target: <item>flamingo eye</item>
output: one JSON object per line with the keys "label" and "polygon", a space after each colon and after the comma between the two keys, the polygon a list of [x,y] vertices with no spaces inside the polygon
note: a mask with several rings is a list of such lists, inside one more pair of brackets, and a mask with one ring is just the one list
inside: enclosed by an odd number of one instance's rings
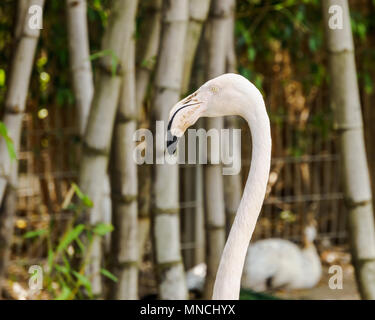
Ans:
{"label": "flamingo eye", "polygon": [[217,94],[219,92],[219,88],[214,86],[212,86],[208,89],[214,94]]}

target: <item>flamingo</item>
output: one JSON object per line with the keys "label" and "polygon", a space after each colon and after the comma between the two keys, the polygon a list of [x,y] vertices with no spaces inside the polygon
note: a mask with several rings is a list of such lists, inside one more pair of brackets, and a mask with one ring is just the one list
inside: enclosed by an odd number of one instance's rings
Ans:
{"label": "flamingo", "polygon": [[241,116],[247,121],[250,128],[252,141],[252,151],[251,166],[244,191],[235,218],[222,254],[214,285],[212,300],[238,300],[240,289],[242,272],[247,251],[264,199],[269,175],[271,158],[271,139],[270,124],[264,101],[261,93],[252,83],[242,76],[232,73],[228,73],[209,80],[196,91],[176,104],[170,111],[167,134],[167,149],[169,154],[174,154],[178,140],[190,126],[194,125],[200,117],[213,117],[237,115]]}

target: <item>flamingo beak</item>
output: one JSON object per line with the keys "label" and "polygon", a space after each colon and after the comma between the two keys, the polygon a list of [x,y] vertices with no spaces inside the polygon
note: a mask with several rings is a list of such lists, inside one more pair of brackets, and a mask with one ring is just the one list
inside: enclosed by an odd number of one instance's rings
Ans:
{"label": "flamingo beak", "polygon": [[182,130],[181,128],[176,127],[172,128],[173,121],[177,113],[183,109],[190,106],[196,105],[201,103],[202,102],[197,102],[191,103],[191,101],[189,100],[175,111],[171,117],[168,124],[167,129],[167,140],[166,144],[167,146],[167,150],[170,155],[174,155],[176,153],[178,140],[183,134],[185,130],[186,129]]}
{"label": "flamingo beak", "polygon": [[[175,154],[177,149],[178,137],[172,134],[169,128],[169,124],[168,126],[167,135],[167,150],[170,155],[174,155]],[[171,122],[168,123],[171,124]]]}

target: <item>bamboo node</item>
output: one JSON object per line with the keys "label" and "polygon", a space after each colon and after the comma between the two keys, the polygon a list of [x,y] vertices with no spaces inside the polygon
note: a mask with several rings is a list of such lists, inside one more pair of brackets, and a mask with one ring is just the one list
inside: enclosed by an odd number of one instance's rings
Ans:
{"label": "bamboo node", "polygon": [[375,263],[375,257],[370,257],[372,258],[354,258],[354,259],[356,263],[359,267],[360,268],[361,268],[365,265],[369,263]]}
{"label": "bamboo node", "polygon": [[157,264],[157,271],[159,275],[164,272],[173,267],[182,264],[182,261],[180,260],[175,260],[177,261],[172,261],[164,263],[161,263]]}
{"label": "bamboo node", "polygon": [[138,116],[136,114],[130,115],[126,115],[120,112],[118,112],[116,118],[116,123],[120,123],[118,124],[134,121],[138,122]]}
{"label": "bamboo node", "polygon": [[15,106],[6,106],[5,109],[5,113],[12,114],[18,114],[23,112],[23,110],[21,110],[21,108],[17,105],[13,105]]}
{"label": "bamboo node", "polygon": [[225,225],[207,225],[206,228],[211,231],[220,230],[221,230],[225,229]]}
{"label": "bamboo node", "polygon": [[117,63],[115,71],[112,67],[112,64],[108,65],[105,61],[101,60],[99,64],[99,67],[101,71],[108,75],[113,76],[122,76],[122,67],[120,63]]}
{"label": "bamboo node", "polygon": [[115,201],[119,202],[123,204],[129,204],[137,200],[138,199],[138,195],[123,195],[116,193],[112,192],[112,199]]}
{"label": "bamboo node", "polygon": [[338,133],[342,133],[347,131],[356,130],[363,130],[363,126],[361,124],[357,125],[351,125],[347,124],[337,125],[338,124],[334,125],[334,130]]}
{"label": "bamboo node", "polygon": [[179,208],[160,208],[154,207],[153,210],[153,214],[155,215],[166,214],[168,215],[179,214],[180,210]]}
{"label": "bamboo node", "polygon": [[117,261],[116,264],[116,268],[123,269],[131,268],[134,267],[138,268],[138,261],[134,261],[130,260],[131,261],[125,261],[121,262]]}
{"label": "bamboo node", "polygon": [[360,201],[353,201],[353,200],[348,198],[344,198],[344,200],[345,204],[348,209],[354,209],[358,207],[365,206],[372,203],[372,199],[371,198],[366,200]]}
{"label": "bamboo node", "polygon": [[106,156],[106,158],[109,154],[108,150],[107,149],[103,149],[97,148],[90,146],[87,142],[83,142],[83,144],[82,145],[85,152],[88,156]]}

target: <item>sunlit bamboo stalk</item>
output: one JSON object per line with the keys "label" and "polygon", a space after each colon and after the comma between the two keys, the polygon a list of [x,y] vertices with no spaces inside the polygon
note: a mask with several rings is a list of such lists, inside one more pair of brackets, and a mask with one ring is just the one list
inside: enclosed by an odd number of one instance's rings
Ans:
{"label": "sunlit bamboo stalk", "polygon": [[[5,100],[5,108],[3,121],[7,128],[8,134],[13,141],[15,152],[19,150],[22,125],[22,121],[26,106],[26,101],[35,54],[40,33],[40,29],[31,29],[29,24],[31,16],[29,12],[29,8],[34,5],[40,6],[42,9],[44,5],[44,0],[19,0],[17,6],[17,17],[14,36],[15,40],[15,48],[12,60],[7,92]],[[0,294],[2,286],[2,280],[5,273],[10,253],[10,249],[13,232],[13,221],[16,209],[16,203],[17,199],[16,190],[18,182],[18,164],[17,160],[11,159],[4,139],[0,139],[0,207],[2,207],[0,214]]]}
{"label": "sunlit bamboo stalk", "polygon": [[[334,112],[334,123],[339,139],[342,163],[345,201],[348,212],[348,223],[353,261],[355,268],[356,278],[362,299],[375,299],[375,241],[374,218],[372,203],[372,196],[364,140],[363,125],[355,62],[354,49],[349,10],[348,1],[344,0],[328,0],[323,2],[324,27],[326,31],[330,70],[331,106]],[[342,28],[335,28],[333,13],[342,12]],[[329,11],[332,5],[338,6],[338,10]]]}
{"label": "sunlit bamboo stalk", "polygon": [[[93,101],[89,116],[88,122],[83,141],[83,152],[79,176],[79,185],[84,193],[88,195],[92,200],[94,204],[93,208],[87,212],[86,220],[94,225],[103,221],[103,215],[101,211],[100,202],[103,190],[103,181],[106,176],[114,122],[120,92],[122,76],[122,70],[121,59],[125,53],[124,52],[129,45],[132,34],[130,26],[133,20],[136,1],[117,0],[119,1],[113,1],[108,20],[108,25],[104,35],[102,46],[102,52],[103,56],[100,60],[100,64]],[[97,296],[102,296],[102,287],[100,270],[102,262],[102,242],[100,237],[96,237],[93,242],[92,249],[91,260],[88,266],[87,273],[91,280],[93,294]]]}
{"label": "sunlit bamboo stalk", "polygon": [[[225,243],[225,216],[224,193],[222,170],[221,164],[212,164],[210,158],[211,150],[219,155],[220,146],[212,144],[209,139],[208,148],[208,157],[209,163],[204,167],[205,181],[205,192],[207,255],[207,275],[205,284],[204,295],[207,299],[211,298],[217,270]],[[211,79],[225,73],[228,32],[230,28],[230,19],[233,1],[225,1],[213,0],[211,7],[206,31],[208,44],[208,64],[207,79]],[[223,127],[223,118],[206,118],[206,130],[215,129],[218,133]]]}
{"label": "sunlit bamboo stalk", "polygon": [[[161,299],[187,299],[187,291],[183,265],[181,260],[180,243],[179,204],[179,190],[178,165],[161,164],[155,166],[155,183],[154,187],[155,199],[153,218],[153,226],[154,244],[158,276],[158,283],[159,295]],[[155,93],[153,99],[153,109],[155,110],[156,120],[163,120],[166,131],[170,108],[179,100],[181,87],[184,56],[184,47],[188,18],[188,0],[176,0],[174,1],[165,1],[163,9],[163,25],[155,83]],[[157,154],[163,154],[164,144],[155,146]]]}
{"label": "sunlit bamboo stalk", "polygon": [[[192,70],[197,50],[203,27],[208,15],[210,4],[210,0],[189,0],[189,19],[185,44],[184,66],[182,86],[181,94],[186,95],[190,89],[189,86],[191,78]],[[201,208],[197,207],[185,208],[182,213],[183,221],[183,242],[188,243],[195,243],[195,227],[200,221],[197,212]],[[186,166],[182,171],[183,173],[182,178],[184,186],[183,189],[183,201],[194,201],[196,194],[196,183],[195,183],[197,167],[195,166]],[[188,248],[183,253],[185,267],[188,269],[195,265],[194,248]],[[188,147],[185,151],[188,152]],[[186,152],[186,158],[188,155]]]}
{"label": "sunlit bamboo stalk", "polygon": [[[137,171],[137,165],[133,159],[133,153],[135,146],[133,139],[133,135],[137,128],[137,113],[135,79],[135,42],[134,37],[131,37],[130,46],[125,52],[122,63],[123,69],[123,76],[119,104],[114,131],[112,149],[113,147],[111,166],[111,179],[113,206],[113,219],[114,229],[111,244],[112,246],[111,255],[113,262],[113,272],[118,278],[118,282],[114,284],[112,295],[116,299],[138,299],[138,215],[137,194],[138,190]],[[135,22],[136,6],[135,5],[133,19],[129,23],[128,27],[134,34]]]}
{"label": "sunlit bamboo stalk", "polygon": [[[157,0],[153,1],[140,2],[140,11],[144,11],[143,22],[140,27],[136,50],[137,54],[136,79],[136,98],[139,126],[141,128],[149,128],[151,117],[151,113],[146,110],[145,102],[151,77],[156,63],[160,40],[162,0]],[[138,187],[138,233],[139,261],[142,260],[146,241],[149,237],[150,231],[151,188],[152,165],[138,165],[138,178],[139,182]]]}

